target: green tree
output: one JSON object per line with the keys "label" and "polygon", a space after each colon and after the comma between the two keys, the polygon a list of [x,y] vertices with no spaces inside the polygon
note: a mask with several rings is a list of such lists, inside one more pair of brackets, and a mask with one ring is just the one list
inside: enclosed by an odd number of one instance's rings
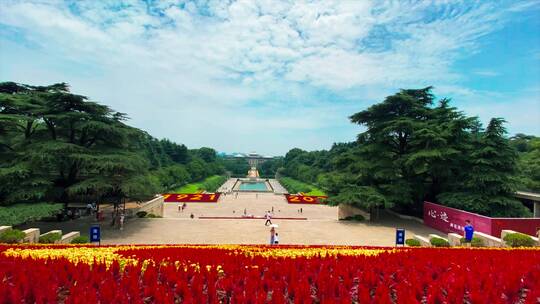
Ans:
{"label": "green tree", "polygon": [[3,132],[0,140],[4,149],[1,157],[4,161],[0,166],[0,182],[3,186],[0,191],[3,199],[7,203],[48,199],[66,204],[72,200],[79,200],[82,193],[85,199],[91,197],[95,199],[106,196],[129,197],[139,199],[153,195],[150,180],[143,175],[149,165],[146,159],[140,156],[133,143],[141,136],[142,132],[123,123],[126,118],[125,114],[113,111],[109,107],[90,101],[84,96],[72,94],[65,83],[42,87],[7,83],[0,83],[0,120]]}

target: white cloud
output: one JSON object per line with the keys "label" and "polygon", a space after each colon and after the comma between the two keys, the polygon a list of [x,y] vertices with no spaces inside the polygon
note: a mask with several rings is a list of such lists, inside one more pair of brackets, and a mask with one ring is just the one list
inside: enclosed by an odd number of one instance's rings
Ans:
{"label": "white cloud", "polygon": [[[250,140],[235,140],[234,144],[251,145],[262,153],[284,153],[290,146],[278,138],[284,134],[310,131],[314,134],[330,128],[350,128],[350,140],[354,139],[354,132],[346,117],[351,114],[351,103],[336,102],[339,98],[383,98],[382,92],[389,93],[399,88],[435,84],[441,94],[447,91],[465,93],[470,90],[459,85],[462,76],[451,68],[455,60],[478,50],[478,39],[502,26],[509,16],[503,5],[486,2],[478,4],[420,1],[415,3],[356,1],[283,1],[263,0],[193,2],[189,1],[158,1],[149,7],[142,1],[73,1],[70,6],[60,1],[4,1],[0,13],[0,24],[17,29],[29,41],[40,48],[21,52],[29,56],[16,60],[6,57],[21,46],[0,50],[2,65],[10,67],[0,70],[2,79],[45,84],[59,78],[72,84],[75,91],[88,95],[130,115],[134,124],[157,136],[167,136],[191,146],[212,145],[201,141],[214,139],[216,130],[227,133],[229,139],[238,133]],[[332,91],[337,97],[329,98],[303,92]],[[217,148],[236,151],[233,144],[223,141]],[[522,11],[531,5],[511,5],[513,11]],[[479,76],[494,76],[491,71],[476,71]],[[254,107],[249,104],[264,99],[265,106]],[[322,138],[320,144],[328,147],[332,138]],[[264,128],[268,137],[259,138],[260,128]],[[313,146],[313,137],[305,136],[307,144]],[[166,122],[155,123],[156,117],[166,117]],[[273,91],[286,98],[274,98]],[[268,144],[268,138],[272,138],[277,144]]]}

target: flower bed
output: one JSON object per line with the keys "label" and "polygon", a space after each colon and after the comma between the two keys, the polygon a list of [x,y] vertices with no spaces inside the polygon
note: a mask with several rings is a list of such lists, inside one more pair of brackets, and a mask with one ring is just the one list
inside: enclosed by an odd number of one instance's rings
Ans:
{"label": "flower bed", "polygon": [[350,247],[346,246],[312,246],[206,245],[128,246],[52,245],[14,246],[0,245],[0,303],[158,303],[416,303],[538,303],[540,297],[540,249],[463,249]]}

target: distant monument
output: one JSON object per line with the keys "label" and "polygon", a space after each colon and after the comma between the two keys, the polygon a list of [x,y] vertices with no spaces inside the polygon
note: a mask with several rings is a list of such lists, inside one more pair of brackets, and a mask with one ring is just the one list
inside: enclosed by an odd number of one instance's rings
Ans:
{"label": "distant monument", "polygon": [[257,167],[251,167],[248,171],[247,177],[252,180],[257,180],[255,179],[259,178],[259,174],[257,169],[255,168]]}

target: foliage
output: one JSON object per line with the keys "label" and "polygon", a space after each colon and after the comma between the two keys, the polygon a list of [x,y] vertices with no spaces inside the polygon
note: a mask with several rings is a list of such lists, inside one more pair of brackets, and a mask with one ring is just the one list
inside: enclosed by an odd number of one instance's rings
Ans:
{"label": "foliage", "polygon": [[145,218],[162,218],[162,216],[157,215],[150,213],[146,215]]}
{"label": "foliage", "polygon": [[49,233],[39,237],[39,243],[53,244],[60,240],[63,234],[56,232],[53,233]]}
{"label": "foliage", "polygon": [[228,179],[223,176],[215,175],[206,178],[202,181],[197,183],[193,183],[185,185],[170,192],[173,193],[187,193],[191,194],[195,193],[199,193],[203,191],[214,192]]}
{"label": "foliage", "polygon": [[108,202],[119,203],[125,199],[140,201],[153,197],[156,193],[213,175],[222,173],[224,168],[216,161],[215,150],[208,148],[188,150],[185,146],[166,139],[159,140],[138,129],[128,126],[124,122],[128,117],[123,113],[116,112],[107,106],[91,101],[87,97],[71,93],[67,84],[63,83],[46,86],[34,86],[9,82],[0,83],[0,186],[0,202],[7,204],[41,201],[51,201],[63,203],[66,207],[71,202]]}
{"label": "foliage", "polygon": [[420,241],[419,240],[410,238],[411,239],[406,239],[405,242],[406,245],[412,247],[420,247],[421,245]]}
{"label": "foliage", "polygon": [[89,238],[86,236],[79,236],[75,238],[71,241],[71,244],[85,244],[89,243]]}
{"label": "foliage", "polygon": [[203,189],[208,192],[216,192],[219,187],[224,183],[227,181],[227,177],[223,176],[213,176],[206,179],[202,182],[202,189]]}
{"label": "foliage", "polygon": [[241,177],[245,177],[250,167],[248,163],[245,159],[241,158],[225,158],[220,160],[226,171],[228,171],[231,175],[232,176]]}
{"label": "foliage", "polygon": [[[485,247],[485,245],[483,239],[477,237],[473,237],[470,243],[472,247]],[[466,239],[464,237],[460,239],[460,243],[463,244],[464,244]]]}
{"label": "foliage", "polygon": [[358,137],[356,142],[334,144],[330,150],[307,152],[296,148],[289,150],[284,159],[282,173],[303,182],[315,184],[328,193],[330,204],[347,203],[364,209],[393,207],[399,212],[418,216],[423,213],[423,201],[434,201],[449,206],[490,216],[518,217],[530,216],[531,212],[513,197],[516,189],[524,188],[532,189],[538,179],[538,153],[535,149],[534,137],[518,138],[515,145],[530,156],[521,155],[518,169],[517,162],[518,156],[512,142],[507,138],[503,118],[492,118],[484,131],[477,117],[469,117],[450,105],[450,101],[444,98],[436,101],[430,87],[421,89],[403,90],[366,109],[351,116],[351,121],[366,128]]}
{"label": "foliage", "polygon": [[142,218],[146,217],[147,214],[149,214],[145,211],[138,211],[136,214],[137,217]]}
{"label": "foliage", "polygon": [[529,236],[525,234],[519,233],[511,233],[506,235],[503,239],[509,247],[531,247],[536,245],[534,240]]}
{"label": "foliage", "polygon": [[1,234],[0,235],[0,243],[6,243],[10,244],[19,243],[23,240],[26,235],[23,231],[16,229],[12,229],[5,231]]}
{"label": "foliage", "polygon": [[527,191],[540,192],[540,137],[530,136],[522,134],[518,134],[513,137],[510,140],[511,145],[518,151],[518,190]]}
{"label": "foliage", "polygon": [[9,206],[0,206],[0,225],[4,225],[13,226],[41,219],[41,218],[51,216],[59,212],[62,208],[62,204],[38,203],[31,204],[17,204]]}
{"label": "foliage", "polygon": [[312,185],[293,179],[289,177],[280,177],[279,180],[280,184],[285,188],[286,188],[289,193],[304,193],[305,195],[318,196],[326,196],[326,194],[320,189]]}
{"label": "foliage", "polygon": [[448,241],[444,239],[436,237],[430,239],[430,244],[435,247],[450,247],[450,245]]}

